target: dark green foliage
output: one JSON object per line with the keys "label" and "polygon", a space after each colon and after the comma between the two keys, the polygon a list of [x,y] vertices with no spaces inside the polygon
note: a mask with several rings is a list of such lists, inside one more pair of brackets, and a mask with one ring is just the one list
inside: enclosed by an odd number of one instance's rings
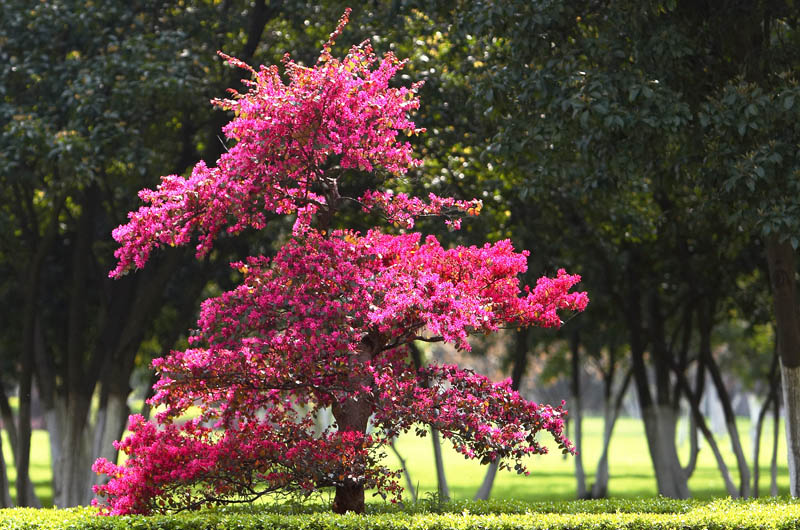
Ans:
{"label": "dark green foliage", "polygon": [[328,512],[325,506],[238,507],[162,516],[95,517],[91,508],[59,510],[0,509],[0,529],[11,530],[46,528],[54,530],[105,529],[177,530],[185,529],[360,530],[397,530],[402,529],[437,530],[588,529],[620,529],[641,530],[674,528],[691,529],[783,529],[798,528],[800,505],[796,500],[774,499],[763,501],[734,501],[727,499],[706,503],[656,498],[637,500],[618,500],[524,503],[511,501],[457,502],[439,506],[442,510],[433,514],[430,504],[418,503],[403,509],[387,506],[372,506],[366,515],[337,515]]}

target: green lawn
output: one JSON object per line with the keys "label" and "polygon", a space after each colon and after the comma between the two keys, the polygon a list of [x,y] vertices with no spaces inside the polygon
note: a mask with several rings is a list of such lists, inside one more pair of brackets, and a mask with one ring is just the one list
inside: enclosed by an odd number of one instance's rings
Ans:
{"label": "green lawn", "polygon": [[[30,474],[36,492],[45,507],[52,506],[52,488],[50,483],[51,477],[49,436],[46,430],[33,430],[31,445],[31,455]],[[9,467],[8,472],[12,498],[17,494],[15,485],[16,475],[15,469],[10,465],[13,460],[10,445],[5,431],[3,429],[2,434],[4,460]]]}
{"label": "green lawn", "polygon": [[[611,454],[609,496],[630,498],[656,495],[656,489],[641,421],[623,417],[617,424],[611,446]],[[575,498],[574,459],[557,454],[530,458],[531,475],[526,477],[507,472],[499,473],[492,494],[492,498],[510,498],[529,501],[571,499]],[[417,438],[410,434],[400,438],[396,446],[408,464],[414,485],[418,485],[423,497],[429,492],[437,491],[431,437]],[[471,499],[484,477],[485,468],[474,461],[466,460],[444,443],[446,471],[452,495],[458,499]],[[727,495],[710,449],[702,443],[698,467],[690,481],[690,487],[694,496],[705,499]],[[49,445],[46,431],[34,431],[32,443],[32,462],[31,473],[37,493],[45,505],[52,504],[52,492],[50,488]],[[602,418],[589,417],[584,422],[584,444],[583,455],[589,483],[601,450]],[[771,421],[765,424],[761,456],[761,494],[769,492],[769,462],[771,446]],[[783,431],[781,427],[779,453],[779,485],[782,494],[788,493],[788,476]],[[738,477],[727,437],[718,436],[718,441],[735,481]],[[740,430],[748,461],[751,455],[748,420],[741,420]],[[10,459],[10,448],[4,433],[3,444],[6,461]],[[688,441],[679,447],[684,458],[688,453]],[[9,473],[13,496],[15,472],[12,468]],[[400,465],[391,452],[388,458],[394,466]]]}
{"label": "green lawn", "polygon": [[[629,418],[621,418],[615,429],[611,445],[609,495],[616,497],[636,497],[656,495],[656,486],[641,421]],[[531,458],[529,468],[532,473],[527,477],[508,472],[499,473],[492,492],[493,498],[512,498],[522,500],[542,500],[575,499],[574,458],[555,453]],[[423,495],[436,490],[436,479],[430,438],[417,438],[412,435],[399,439],[397,447],[408,465],[414,484],[418,483]],[[475,461],[466,460],[452,449],[445,447],[446,473],[453,498],[472,498],[483,478],[486,469]],[[690,480],[690,488],[696,498],[709,498],[727,495],[712,453],[706,444],[702,444],[697,469]],[[603,418],[590,417],[584,420],[584,436],[583,461],[588,474],[587,483],[593,482],[592,478],[601,450]],[[762,494],[769,492],[769,463],[771,447],[771,421],[765,425],[760,458],[761,475],[760,486]],[[782,493],[788,493],[788,474],[786,464],[785,442],[782,428],[780,434],[778,483]],[[734,479],[738,480],[733,454],[729,451],[729,438],[718,436],[718,442]],[[747,459],[752,460],[748,420],[742,420],[739,425]],[[689,445],[688,440],[680,448],[684,462],[688,454]],[[399,465],[394,455],[390,455],[392,462]]]}

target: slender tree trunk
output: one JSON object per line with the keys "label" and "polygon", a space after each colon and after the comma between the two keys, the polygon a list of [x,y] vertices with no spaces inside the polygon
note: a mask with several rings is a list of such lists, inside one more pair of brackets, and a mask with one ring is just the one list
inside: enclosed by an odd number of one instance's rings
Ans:
{"label": "slender tree trunk", "polygon": [[3,453],[3,448],[2,437],[0,437],[0,508],[8,508],[14,506],[10,496],[10,491],[5,460]]}
{"label": "slender tree trunk", "polygon": [[776,388],[777,384],[778,355],[776,350],[771,366],[768,378],[769,387],[770,389],[766,398],[759,411],[757,418],[753,447],[753,496],[757,498],[760,494],[759,490],[760,472],[760,468],[759,459],[764,420],[771,404],[778,399]]}
{"label": "slender tree trunk", "polygon": [[732,450],[736,458],[740,481],[738,496],[745,498],[750,496],[750,469],[745,457],[740,439],[730,396],[723,382],[721,373],[712,355],[710,338],[713,325],[713,310],[714,304],[706,301],[706,311],[700,311],[698,315],[700,334],[700,353],[703,364],[707,367],[716,391],[721,403]]}
{"label": "slender tree trunk", "polygon": [[23,355],[20,372],[19,389],[18,423],[17,430],[18,437],[17,452],[15,456],[17,499],[17,506],[31,506],[36,503],[29,495],[30,485],[29,470],[31,439],[31,403],[32,381],[32,361],[29,355]]}
{"label": "slender tree trunk", "polygon": [[408,491],[409,491],[412,497],[412,502],[416,502],[418,498],[417,492],[412,480],[406,464],[406,462],[395,446],[394,440],[391,440],[390,447],[398,459],[400,463],[403,474],[406,481]]}
{"label": "slender tree trunk", "polygon": [[[684,475],[688,480],[693,474],[696,469],[699,453],[699,446],[698,435],[699,425],[691,403],[690,401],[689,422],[690,450],[690,455],[689,460],[683,470]],[[699,404],[702,399],[705,388],[705,369],[703,363],[698,363],[695,372],[695,387],[694,394],[699,406]]]}
{"label": "slender tree trunk", "polygon": [[777,464],[778,456],[778,452],[780,415],[780,399],[773,399],[773,415],[774,419],[773,424],[773,444],[770,470],[771,468],[770,493],[771,496],[778,496],[777,476],[778,468]]}
{"label": "slender tree trunk", "polygon": [[36,315],[36,298],[38,294],[38,275],[32,270],[27,290],[24,311],[23,347],[21,353],[18,385],[17,444],[17,451],[15,457],[17,499],[17,505],[21,507],[32,506],[36,503],[29,493],[31,489],[29,470],[32,426],[31,428],[31,411],[33,367],[34,330]]}
{"label": "slender tree trunk", "polygon": [[[656,478],[659,495],[675,498],[689,498],[688,483],[682,471],[675,442],[675,431],[677,418],[675,409],[668,398],[669,373],[664,367],[656,366],[656,390],[658,400],[654,400],[650,390],[650,384],[644,360],[645,356],[645,345],[642,335],[641,304],[636,266],[632,265],[629,271],[629,285],[626,308],[626,318],[629,328],[633,375],[641,410],[648,447]],[[653,318],[653,324],[660,325],[660,318]],[[655,302],[651,302],[651,313],[655,312]]]}
{"label": "slender tree trunk", "polygon": [[1,380],[0,381],[0,418],[2,418],[3,425],[7,433],[12,456],[13,459],[17,453],[17,436],[16,425],[10,405],[7,394]]}
{"label": "slender tree trunk", "polygon": [[154,371],[150,376],[147,389],[144,396],[142,408],[139,412],[144,418],[149,420],[152,412],[152,407],[149,402],[149,399],[155,395],[154,385],[158,380],[158,376]]}
{"label": "slender tree trunk", "polygon": [[779,350],[784,407],[786,423],[787,460],[790,483],[790,492],[792,496],[800,496],[800,315],[798,308],[795,277],[796,271],[795,251],[789,242],[779,240],[777,236],[772,236],[766,242],[767,260],[772,288],[776,327],[776,337]]}
{"label": "slender tree trunk", "polygon": [[62,503],[62,488],[59,471],[62,467],[61,463],[64,457],[62,449],[64,428],[63,424],[67,418],[66,410],[61,401],[56,402],[54,400],[51,404],[43,403],[43,414],[45,427],[48,433],[51,455],[51,465],[52,475],[51,482],[53,490],[53,501],[56,506],[63,507]]}
{"label": "slender tree trunk", "polygon": [[592,499],[605,498],[608,494],[609,468],[608,457],[613,430],[621,409],[622,403],[632,378],[632,373],[629,369],[627,373],[613,405],[607,397],[604,409],[604,424],[603,447],[601,456],[598,462],[596,476],[591,492]]}
{"label": "slender tree trunk", "polygon": [[114,445],[114,441],[121,439],[125,429],[130,412],[127,402],[128,395],[130,394],[127,382],[123,384],[109,385],[107,380],[101,387],[101,397],[94,423],[92,448],[87,476],[86,500],[82,501],[82,505],[90,502],[94,495],[91,486],[104,483],[110,478],[105,475],[97,475],[91,471],[91,461],[98,458],[104,458],[112,462],[116,462],[118,458],[118,452]]}
{"label": "slender tree trunk", "polygon": [[[511,385],[512,390],[518,391],[527,368],[528,356],[528,346],[530,335],[530,328],[523,328],[516,333],[514,343],[515,345],[512,362]],[[499,462],[491,462],[489,466],[482,482],[474,497],[474,500],[487,500],[490,496],[492,487],[496,477],[499,465]]]}
{"label": "slender tree trunk", "polygon": [[579,355],[580,341],[578,331],[574,330],[570,337],[571,359],[571,376],[572,404],[570,412],[574,423],[574,442],[577,453],[574,457],[575,466],[576,488],[576,498],[582,499],[587,497],[586,478],[582,456],[582,398],[580,374],[580,359]]}
{"label": "slender tree trunk", "polygon": [[683,499],[690,496],[686,478],[683,473],[677,454],[675,439],[676,414],[673,408],[669,406],[651,404],[650,406],[643,408],[642,412],[648,444],[656,476],[658,493],[667,497]]}
{"label": "slender tree trunk", "polygon": [[[430,429],[433,447],[435,465],[437,477],[437,494],[440,502],[446,502],[450,500],[450,493],[445,473],[444,464],[442,456],[440,435],[437,429],[431,426]],[[423,362],[420,350],[413,342],[409,346],[413,362],[417,371],[423,367]]]}
{"label": "slender tree trunk", "polygon": [[[0,380],[0,417],[7,433],[12,456],[16,451],[16,429],[14,423],[13,415],[5,389]],[[2,434],[0,430],[0,507],[13,507],[13,502],[10,496],[10,486],[8,481],[7,466],[3,453]]]}
{"label": "slender tree trunk", "polygon": [[488,500],[495,480],[499,465],[499,461],[488,463],[488,468],[480,487],[474,496],[474,500]]}
{"label": "slender tree trunk", "polygon": [[753,496],[757,499],[760,495],[759,481],[760,479],[760,465],[759,458],[764,420],[771,404],[772,404],[772,394],[771,392],[760,408],[756,424],[753,448]]}
{"label": "slender tree trunk", "polygon": [[430,429],[432,439],[434,454],[435,465],[437,477],[437,494],[439,502],[448,502],[450,499],[450,492],[445,472],[439,430],[431,426]]}
{"label": "slender tree trunk", "polygon": [[716,459],[721,475],[725,483],[728,494],[732,497],[738,497],[738,492],[732,480],[730,473],[712,433],[707,424],[700,408],[700,396],[692,392],[686,379],[683,374],[677,374],[678,379],[678,383],[685,393],[690,404],[692,413],[695,417],[697,426],[703,434]]}

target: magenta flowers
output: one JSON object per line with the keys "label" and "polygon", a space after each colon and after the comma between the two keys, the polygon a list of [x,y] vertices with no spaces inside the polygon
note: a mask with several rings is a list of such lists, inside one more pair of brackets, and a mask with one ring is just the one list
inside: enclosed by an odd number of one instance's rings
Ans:
{"label": "magenta flowers", "polygon": [[[189,509],[217,503],[250,501],[270,492],[310,493],[326,487],[335,488],[334,511],[363,511],[365,488],[396,500],[401,495],[397,472],[384,466],[380,451],[392,437],[425,424],[436,426],[465,456],[526,472],[523,457],[547,451],[536,439],[537,431],[548,430],[561,450],[573,451],[563,432],[563,409],[524,401],[510,386],[455,367],[432,365],[418,370],[409,360],[408,345],[414,340],[441,341],[469,350],[468,336],[510,326],[560,326],[560,312],[584,310],[587,294],[569,291],[580,279],[561,270],[555,278],[540,278],[533,288],[521,288],[518,275],[526,270],[527,252],[515,252],[508,240],[477,247],[443,248],[434,236],[334,229],[337,213],[349,202],[383,214],[387,220],[408,231],[419,216],[444,215],[452,229],[460,225],[456,214],[478,215],[482,203],[429,195],[426,200],[375,188],[352,198],[345,194],[344,181],[352,172],[398,177],[419,164],[404,137],[421,132],[408,116],[419,105],[415,88],[393,88],[388,83],[404,64],[390,53],[379,59],[365,42],[339,60],[329,51],[348,20],[346,12],[313,68],[285,60],[286,83],[275,66],[255,70],[228,56],[227,61],[250,72],[249,91],[214,103],[236,115],[223,131],[236,144],[211,168],[200,162],[189,177],[165,176],[157,189],[139,193],[146,203],[112,234],[119,243],[114,278],[144,265],[154,247],[186,244],[197,238],[197,255],[207,254],[219,233],[266,227],[268,214],[296,215],[292,236],[272,260],[260,255],[232,265],[244,278],[237,288],[204,302],[190,349],[153,361],[161,376],[151,403],[164,407],[152,423],[133,415],[130,435],[117,445],[128,457],[121,467],[102,459],[93,468],[111,479],[95,489],[104,514],[122,514]],[[320,431],[314,420],[317,411],[330,406],[335,424]],[[180,417],[191,407],[199,407],[199,416],[184,422]]]}

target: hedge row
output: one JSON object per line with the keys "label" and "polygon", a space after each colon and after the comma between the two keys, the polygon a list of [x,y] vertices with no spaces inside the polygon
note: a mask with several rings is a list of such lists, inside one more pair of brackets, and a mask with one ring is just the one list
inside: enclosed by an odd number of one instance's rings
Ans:
{"label": "hedge row", "polygon": [[319,507],[280,507],[221,508],[166,516],[97,517],[90,508],[57,509],[0,509],[0,529],[101,530],[182,530],[186,529],[229,530],[467,530],[666,530],[800,529],[800,503],[786,499],[746,502],[727,500],[718,500],[707,503],[661,499],[649,499],[641,501],[581,501],[537,504],[508,502],[473,503],[457,503],[444,506],[421,503],[404,509],[373,508],[369,514],[337,516]]}

